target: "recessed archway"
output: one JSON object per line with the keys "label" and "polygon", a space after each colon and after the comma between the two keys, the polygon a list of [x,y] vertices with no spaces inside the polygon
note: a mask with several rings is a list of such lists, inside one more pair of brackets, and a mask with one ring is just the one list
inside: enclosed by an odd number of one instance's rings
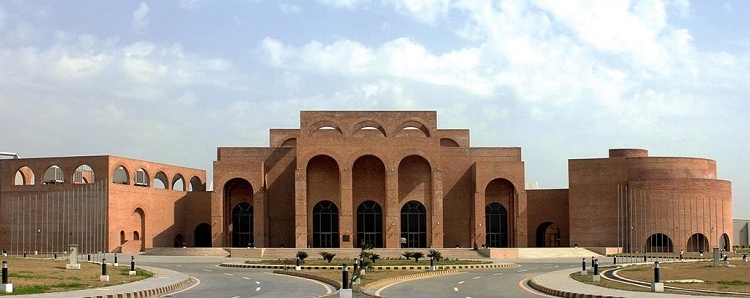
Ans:
{"label": "recessed archway", "polygon": [[646,252],[673,252],[674,250],[672,241],[670,237],[664,234],[660,233],[656,233],[651,235],[646,242]]}
{"label": "recessed archway", "polygon": [[427,217],[425,205],[417,201],[410,201],[403,205],[401,212],[401,238],[405,238],[407,240],[404,244],[405,248],[423,248],[427,247]]}
{"label": "recessed archway", "polygon": [[502,204],[495,202],[488,204],[485,208],[485,229],[486,237],[484,244],[488,247],[508,247],[508,218],[507,209]]}
{"label": "recessed archway", "polygon": [[705,252],[709,251],[710,245],[708,238],[704,234],[700,233],[696,233],[691,235],[687,243],[687,252]]}
{"label": "recessed archway", "polygon": [[320,248],[335,248],[339,247],[339,216],[338,207],[333,202],[326,200],[317,203],[313,209],[313,247]]}
{"label": "recessed archway", "polygon": [[537,247],[559,247],[560,245],[561,237],[559,227],[555,224],[551,222],[546,222],[539,225],[536,230],[536,241]]}

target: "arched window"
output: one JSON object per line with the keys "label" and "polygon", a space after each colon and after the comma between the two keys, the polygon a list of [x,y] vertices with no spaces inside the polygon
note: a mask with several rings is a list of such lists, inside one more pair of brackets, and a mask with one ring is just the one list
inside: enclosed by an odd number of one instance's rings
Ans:
{"label": "arched window", "polygon": [[367,245],[370,245],[374,247],[383,247],[383,236],[382,234],[383,230],[382,209],[379,204],[373,201],[366,201],[361,203],[357,209],[357,237],[355,245],[360,246],[363,242]]}
{"label": "arched window", "polygon": [[338,208],[333,202],[325,200],[316,204],[313,209],[313,247],[328,248],[335,248],[339,247],[339,223]]}
{"label": "arched window", "polygon": [[426,209],[424,205],[417,201],[409,201],[401,208],[401,238],[406,238],[406,243],[402,244],[408,248],[423,248],[427,247],[427,238]]}
{"label": "arched window", "polygon": [[485,209],[485,219],[486,245],[489,247],[508,247],[509,243],[508,238],[508,216],[507,209],[499,203],[494,202],[487,205]]}
{"label": "arched window", "polygon": [[232,211],[232,247],[249,247],[254,245],[253,236],[253,207],[249,203],[243,202],[235,206]]}
{"label": "arched window", "polygon": [[673,252],[673,245],[672,241],[669,236],[661,233],[657,233],[652,235],[647,239],[646,248],[646,252]]}
{"label": "arched window", "polygon": [[550,222],[546,222],[538,226],[536,233],[537,247],[559,247],[561,239],[559,228],[556,224]]}

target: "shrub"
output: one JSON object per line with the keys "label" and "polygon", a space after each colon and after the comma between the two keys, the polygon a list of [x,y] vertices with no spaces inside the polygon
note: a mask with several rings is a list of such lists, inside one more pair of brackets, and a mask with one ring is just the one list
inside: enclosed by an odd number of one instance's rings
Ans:
{"label": "shrub", "polygon": [[320,252],[320,254],[329,264],[332,261],[336,254],[328,252]]}
{"label": "shrub", "polygon": [[442,260],[442,256],[440,252],[436,250],[432,249],[428,251],[427,257],[434,259],[435,261],[439,261]]}
{"label": "shrub", "polygon": [[374,253],[370,253],[367,257],[368,258],[374,263],[376,262],[376,260],[380,259],[380,256],[379,255]]}
{"label": "shrub", "polygon": [[401,254],[408,260],[409,260],[414,256],[414,252],[408,251]]}
{"label": "shrub", "polygon": [[303,261],[307,258],[309,257],[308,253],[304,251],[298,251],[296,255],[296,257]]}
{"label": "shrub", "polygon": [[424,257],[424,254],[421,252],[413,252],[413,253],[412,257],[413,256],[416,262],[418,262],[419,259]]}

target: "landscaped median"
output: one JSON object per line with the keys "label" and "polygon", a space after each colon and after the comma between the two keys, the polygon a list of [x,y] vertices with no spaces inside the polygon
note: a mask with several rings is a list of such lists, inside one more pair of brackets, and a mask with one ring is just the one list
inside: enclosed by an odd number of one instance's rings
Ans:
{"label": "landscaped median", "polygon": [[138,269],[137,274],[133,276],[129,275],[129,266],[114,267],[111,263],[107,268],[107,273],[110,278],[108,282],[99,280],[103,269],[100,263],[80,262],[81,268],[77,270],[70,270],[66,269],[67,260],[59,259],[55,260],[52,256],[45,258],[38,256],[25,258],[9,256],[1,259],[7,262],[8,268],[8,282],[13,285],[13,295],[58,292],[79,290],[123,284],[145,279],[154,276],[150,272]]}

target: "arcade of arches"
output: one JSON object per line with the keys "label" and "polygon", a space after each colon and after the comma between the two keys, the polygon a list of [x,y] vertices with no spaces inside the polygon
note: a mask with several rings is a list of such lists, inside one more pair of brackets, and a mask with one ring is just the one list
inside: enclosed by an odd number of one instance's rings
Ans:
{"label": "arcade of arches", "polygon": [[[569,189],[540,189],[527,181],[520,147],[470,147],[470,132],[465,129],[442,129],[437,127],[437,113],[433,111],[300,111],[299,128],[270,129],[268,147],[220,147],[214,165],[214,190],[211,196],[211,220],[201,231],[213,246],[242,247],[353,248],[365,244],[383,248],[474,247],[506,248],[523,247],[616,247],[625,237],[624,226],[633,227],[635,233],[627,244],[637,250],[689,250],[714,245],[731,246],[731,182],[716,179],[716,162],[703,158],[650,157],[645,149],[610,149],[608,157],[568,160]],[[642,210],[652,210],[643,205],[659,201],[653,206],[669,210],[669,220],[676,225],[651,225],[659,229],[647,229],[648,218]],[[643,188],[637,197],[623,200],[616,189],[621,185]],[[701,226],[688,232],[684,227],[691,221],[698,222],[700,217]],[[678,190],[670,193],[656,192],[663,189]],[[194,234],[198,243],[198,226]]]}

